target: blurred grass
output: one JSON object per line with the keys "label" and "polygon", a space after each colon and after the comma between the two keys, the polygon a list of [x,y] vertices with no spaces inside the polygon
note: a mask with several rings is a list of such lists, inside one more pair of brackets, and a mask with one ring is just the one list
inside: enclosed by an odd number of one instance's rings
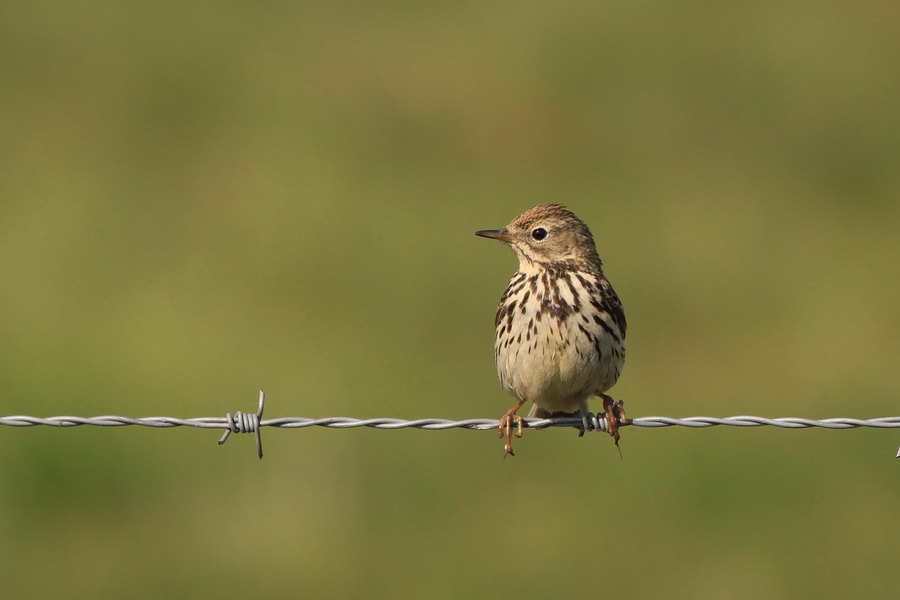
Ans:
{"label": "blurred grass", "polygon": [[[564,201],[590,224],[629,318],[629,360],[615,394],[626,399],[631,415],[871,416],[898,415],[900,176],[896,9],[885,3],[668,3],[285,3],[32,3],[0,6],[0,335],[0,414],[213,416],[252,407],[258,386],[269,394],[268,416],[497,417],[510,403],[497,384],[491,359],[493,309],[515,263],[508,250],[472,237],[473,230],[498,226],[539,201]],[[621,462],[607,440],[556,431],[527,434],[514,460],[500,461],[501,445],[489,432],[270,431],[262,464],[245,438],[216,449],[209,431],[37,428],[0,431],[0,560],[2,577],[16,597],[113,597],[269,596],[411,598],[586,596],[600,588],[621,598],[893,598],[898,587],[896,435],[888,431],[626,430]]]}

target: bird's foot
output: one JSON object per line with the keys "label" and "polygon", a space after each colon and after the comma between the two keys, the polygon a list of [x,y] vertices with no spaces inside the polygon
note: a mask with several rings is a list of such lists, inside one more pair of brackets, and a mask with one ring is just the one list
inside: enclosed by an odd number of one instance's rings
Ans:
{"label": "bird's foot", "polygon": [[603,395],[603,402],[604,412],[607,424],[607,431],[614,439],[617,447],[620,439],[619,431],[618,427],[628,425],[628,421],[625,413],[623,401],[615,401],[607,395]]}
{"label": "bird's foot", "polygon": [[523,437],[523,417],[517,414],[518,409],[522,406],[523,402],[520,402],[512,408],[500,419],[499,426],[499,438],[506,438],[504,458],[508,455],[514,455],[511,442],[513,434],[518,438]]}

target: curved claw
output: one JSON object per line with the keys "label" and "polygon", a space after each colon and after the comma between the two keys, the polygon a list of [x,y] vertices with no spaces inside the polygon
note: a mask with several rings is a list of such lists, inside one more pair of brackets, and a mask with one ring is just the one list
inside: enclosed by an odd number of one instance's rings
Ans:
{"label": "curved claw", "polygon": [[516,423],[515,437],[520,438],[523,436],[523,418],[517,412],[525,402],[521,400],[501,418],[499,424],[499,438],[506,437],[506,442],[504,448],[504,458],[508,455],[514,455],[511,442],[513,434],[513,422]]}
{"label": "curved claw", "polygon": [[[513,434],[517,438],[523,437],[523,418],[517,414],[507,414],[501,419],[499,427],[499,437],[507,439],[504,448],[505,452],[504,459],[506,455],[514,455],[511,442]],[[516,424],[515,432],[513,428],[514,421]]]}

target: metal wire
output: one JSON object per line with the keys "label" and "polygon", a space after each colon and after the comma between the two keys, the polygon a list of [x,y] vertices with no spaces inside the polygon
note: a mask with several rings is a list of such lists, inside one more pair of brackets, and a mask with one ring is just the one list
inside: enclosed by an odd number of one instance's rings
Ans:
{"label": "metal wire", "polygon": [[[260,429],[264,427],[295,429],[318,427],[345,429],[365,427],[390,430],[410,428],[436,431],[457,428],[475,430],[491,430],[499,428],[499,419],[476,419],[454,420],[431,418],[412,420],[389,418],[360,419],[345,417],[308,418],[292,417],[262,420],[266,395],[260,390],[258,411],[254,415],[239,411],[234,414],[228,413],[225,418],[217,417],[188,418],[160,417],[135,418],[111,415],[93,417],[61,416],[43,418],[19,415],[0,417],[0,425],[14,427],[51,426],[57,427],[92,426],[138,426],[164,428],[185,426],[206,429],[226,429],[218,444],[224,444],[231,433],[255,433],[258,456],[263,457]],[[845,418],[832,418],[820,420],[793,417],[769,418],[754,416],[736,416],[720,418],[702,416],[681,418],[651,416],[628,419],[628,426],[655,428],[677,426],[696,428],[720,426],[750,427],[771,426],[790,429],[803,429],[815,427],[830,429],[848,429],[864,427],[881,428],[900,428],[900,416],[867,419]],[[530,429],[544,429],[550,427],[583,427],[581,418],[562,418],[548,419],[526,418],[523,425]],[[591,416],[590,422],[596,430],[605,432],[607,428],[606,420],[598,417]],[[900,449],[896,455],[900,459]]]}

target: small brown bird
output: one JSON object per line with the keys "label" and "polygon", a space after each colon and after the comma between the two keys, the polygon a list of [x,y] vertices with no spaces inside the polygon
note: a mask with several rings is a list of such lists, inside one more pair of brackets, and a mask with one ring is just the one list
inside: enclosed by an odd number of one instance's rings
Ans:
{"label": "small brown bird", "polygon": [[522,417],[516,413],[527,400],[534,402],[529,417],[547,418],[580,415],[585,431],[593,428],[587,401],[593,395],[602,396],[608,431],[619,445],[618,427],[627,423],[622,406],[604,393],[616,383],[624,364],[626,321],[620,301],[604,274],[591,232],[583,221],[562,205],[545,203],[531,209],[517,217],[504,229],[476,231],[476,235],[509,243],[519,259],[519,267],[501,298],[496,316],[495,360],[501,384],[518,401],[500,420],[500,437],[506,437],[505,454],[513,454],[511,440],[516,423],[515,436],[522,437]]}

